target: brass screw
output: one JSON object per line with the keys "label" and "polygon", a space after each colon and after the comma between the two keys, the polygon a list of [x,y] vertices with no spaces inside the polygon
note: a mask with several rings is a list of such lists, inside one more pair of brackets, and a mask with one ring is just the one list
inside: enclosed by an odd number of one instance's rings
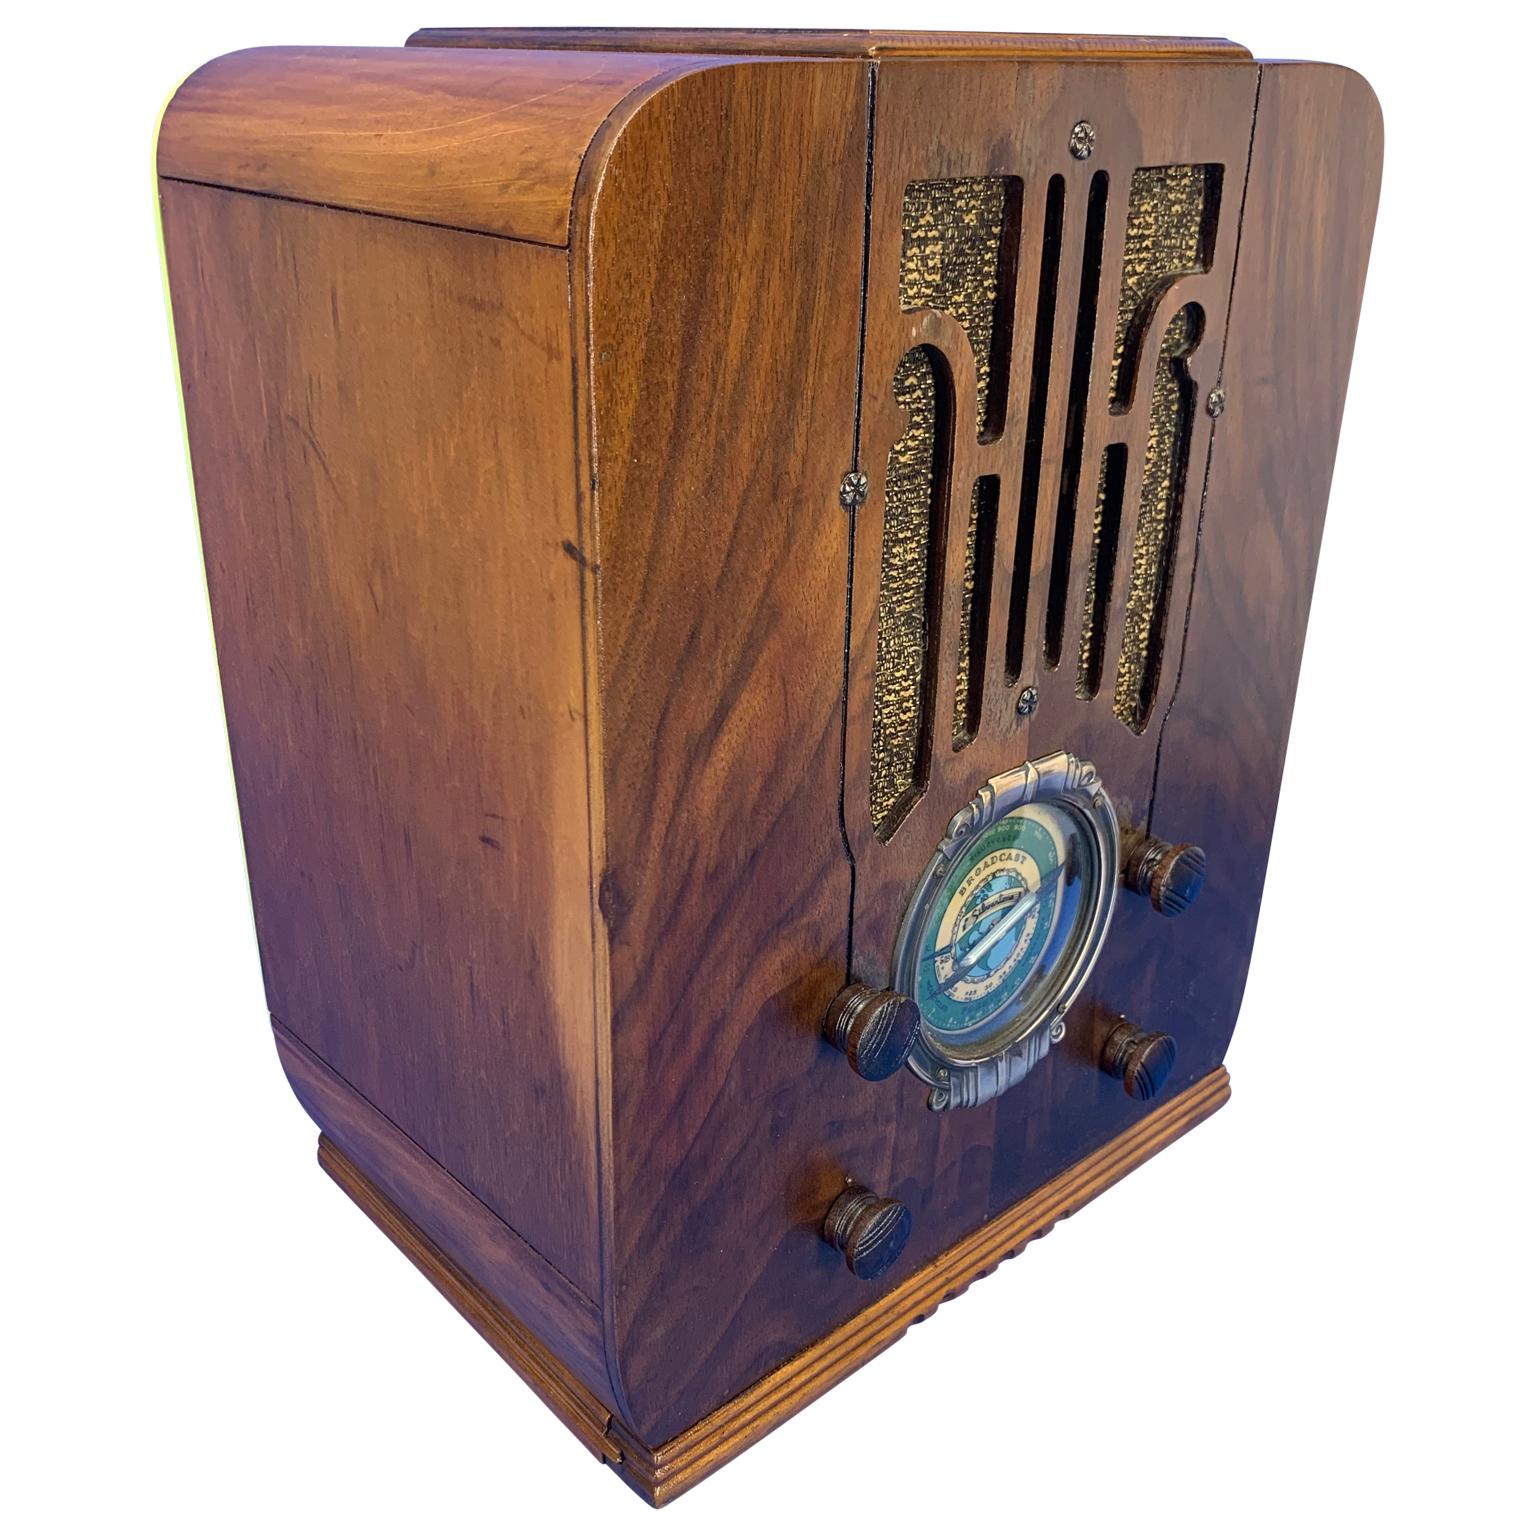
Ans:
{"label": "brass screw", "polygon": [[1072,128],[1069,135],[1069,150],[1073,157],[1080,160],[1086,160],[1093,153],[1096,137],[1094,126],[1088,120],[1079,120]]}

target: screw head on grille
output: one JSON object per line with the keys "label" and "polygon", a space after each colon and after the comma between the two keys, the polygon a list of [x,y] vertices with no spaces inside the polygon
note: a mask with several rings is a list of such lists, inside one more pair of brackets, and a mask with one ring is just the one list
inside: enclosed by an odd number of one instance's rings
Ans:
{"label": "screw head on grille", "polygon": [[1037,708],[1039,698],[1037,689],[1032,686],[1026,686],[1021,692],[1017,701],[1016,712],[1021,717],[1031,716]]}
{"label": "screw head on grille", "polygon": [[1224,388],[1218,385],[1210,391],[1206,403],[1207,412],[1213,419],[1218,418],[1223,414],[1226,406],[1226,397]]}
{"label": "screw head on grille", "polygon": [[1069,150],[1073,157],[1080,160],[1085,160],[1093,154],[1096,138],[1096,130],[1088,120],[1079,120],[1072,128],[1069,135]]}
{"label": "screw head on grille", "polygon": [[852,511],[863,505],[869,493],[869,480],[867,475],[861,471],[851,471],[840,481],[839,496],[840,502],[845,509]]}

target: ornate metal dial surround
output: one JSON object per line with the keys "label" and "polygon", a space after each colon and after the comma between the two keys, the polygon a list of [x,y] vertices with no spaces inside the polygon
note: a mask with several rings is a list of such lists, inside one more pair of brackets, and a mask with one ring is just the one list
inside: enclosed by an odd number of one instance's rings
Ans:
{"label": "ornate metal dial surround", "polygon": [[[1014,1086],[1045,1056],[1100,955],[1113,911],[1119,880],[1119,829],[1116,813],[1093,765],[1061,751],[989,780],[953,819],[912,894],[894,945],[892,986],[928,1006],[906,1065],[930,1087],[928,1106],[935,1111],[981,1104]],[[1029,985],[1030,967],[1043,965],[1039,944],[1023,939],[1024,919],[1056,898],[1040,874],[1036,888],[1011,892],[1011,906],[967,953],[975,958],[960,964],[960,938],[938,953],[932,949],[935,934],[946,919],[938,905],[947,898],[952,913],[966,884],[953,891],[957,876],[976,884],[990,831],[1029,804],[1056,810],[1073,837],[1082,891],[1060,954]],[[1003,951],[999,941],[1011,927],[1018,930],[999,966],[1022,966],[1017,1008],[988,1018],[979,1033],[937,1016],[947,1002],[940,992],[962,984],[987,951]],[[951,979],[939,991],[923,985],[922,966],[937,967],[939,954],[948,954]],[[967,911],[987,899],[978,888]],[[1061,863],[1053,873],[1059,885],[1067,866]]]}

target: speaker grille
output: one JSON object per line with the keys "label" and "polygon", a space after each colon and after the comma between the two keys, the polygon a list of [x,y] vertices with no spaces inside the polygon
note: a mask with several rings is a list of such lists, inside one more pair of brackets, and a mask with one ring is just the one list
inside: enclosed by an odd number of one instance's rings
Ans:
{"label": "speaker grille", "polygon": [[[1147,730],[1160,680],[1196,407],[1188,359],[1201,342],[1207,318],[1199,303],[1185,303],[1167,318],[1170,286],[1212,268],[1221,198],[1220,165],[1143,166],[1115,177],[1102,168],[1071,191],[1060,173],[1041,180],[1036,291],[1017,295],[1024,184],[1010,175],[911,181],[903,193],[898,299],[902,312],[934,311],[956,320],[974,361],[976,440],[955,444],[956,421],[970,416],[970,402],[957,402],[947,329],[928,327],[943,338],[905,353],[892,386],[908,420],[887,458],[872,722],[870,808],[878,837],[888,840],[929,782],[934,735],[948,715],[951,748],[958,753],[976,739],[986,719],[1012,722],[1015,711],[986,707],[991,689],[1016,689],[1036,647],[1047,674],[1067,664],[1066,697],[1094,702],[1134,733]],[[954,547],[964,569],[944,575],[952,471],[970,476],[968,536]],[[935,655],[944,603],[958,606],[958,655]],[[1000,534],[1004,487],[1019,498],[1011,541]],[[1016,354],[1011,333],[1016,296],[1030,333]],[[1125,239],[1116,283],[1111,235],[1123,216]],[[1040,573],[1033,570],[1037,523],[1048,560]],[[1012,551],[1013,569],[995,572],[998,548]],[[991,614],[994,588],[1007,596],[1007,615]],[[1082,252],[1069,269],[1062,265],[1067,248]],[[1081,240],[1067,245],[1069,217]]]}
{"label": "speaker grille", "polygon": [[1011,339],[1011,296],[1004,291],[1011,283],[1017,237],[1020,182],[1011,176],[911,182],[904,193],[900,298],[902,310],[930,309],[952,315],[963,328],[975,359],[977,382],[976,418],[978,438],[995,434],[1004,413]]}
{"label": "speaker grille", "polygon": [[[1131,557],[1123,639],[1113,701],[1115,715],[1133,730],[1145,730],[1160,671],[1170,572],[1184,496],[1184,476],[1194,409],[1193,392],[1183,360],[1201,341],[1205,316],[1198,305],[1186,305],[1174,316],[1160,342],[1151,403],[1140,498]],[[1221,167],[1203,165],[1144,168],[1135,171],[1131,184],[1115,352],[1112,408],[1127,408],[1133,369],[1154,305],[1176,276],[1209,270],[1219,212]]]}
{"label": "speaker grille", "polygon": [[952,427],[952,386],[946,362],[934,348],[921,347],[905,354],[894,378],[895,399],[908,414],[907,426],[888,454],[881,565],[871,763],[871,811],[876,827],[887,837],[926,778],[931,686],[929,613],[937,609],[936,590],[942,579],[942,535],[947,513],[948,448]]}

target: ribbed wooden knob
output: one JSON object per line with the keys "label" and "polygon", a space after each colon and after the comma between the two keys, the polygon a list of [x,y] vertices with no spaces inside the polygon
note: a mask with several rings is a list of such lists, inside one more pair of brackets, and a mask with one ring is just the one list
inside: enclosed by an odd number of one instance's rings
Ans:
{"label": "ribbed wooden knob", "polygon": [[1178,917],[1190,907],[1202,890],[1206,872],[1206,855],[1200,847],[1190,843],[1170,844],[1147,833],[1130,839],[1123,865],[1123,882],[1128,889],[1147,898],[1159,914]]}
{"label": "ribbed wooden knob", "polygon": [[872,1280],[884,1273],[902,1253],[911,1234],[911,1213],[900,1201],[880,1197],[862,1186],[850,1185],[832,1204],[823,1222],[823,1237],[829,1244],[843,1253],[849,1271],[860,1280]]}
{"label": "ribbed wooden knob", "polygon": [[1129,1022],[1123,1022],[1114,1029],[1105,1042],[1100,1059],[1102,1070],[1121,1080],[1127,1094],[1138,1101],[1151,1100],[1165,1084],[1176,1062],[1177,1046],[1173,1037],[1165,1033],[1142,1032]]}
{"label": "ribbed wooden knob", "polygon": [[921,1021],[916,1002],[901,993],[876,990],[857,983],[845,987],[831,1003],[822,1026],[825,1039],[845,1053],[856,1074],[873,1082],[890,1077],[903,1065],[915,1041]]}

